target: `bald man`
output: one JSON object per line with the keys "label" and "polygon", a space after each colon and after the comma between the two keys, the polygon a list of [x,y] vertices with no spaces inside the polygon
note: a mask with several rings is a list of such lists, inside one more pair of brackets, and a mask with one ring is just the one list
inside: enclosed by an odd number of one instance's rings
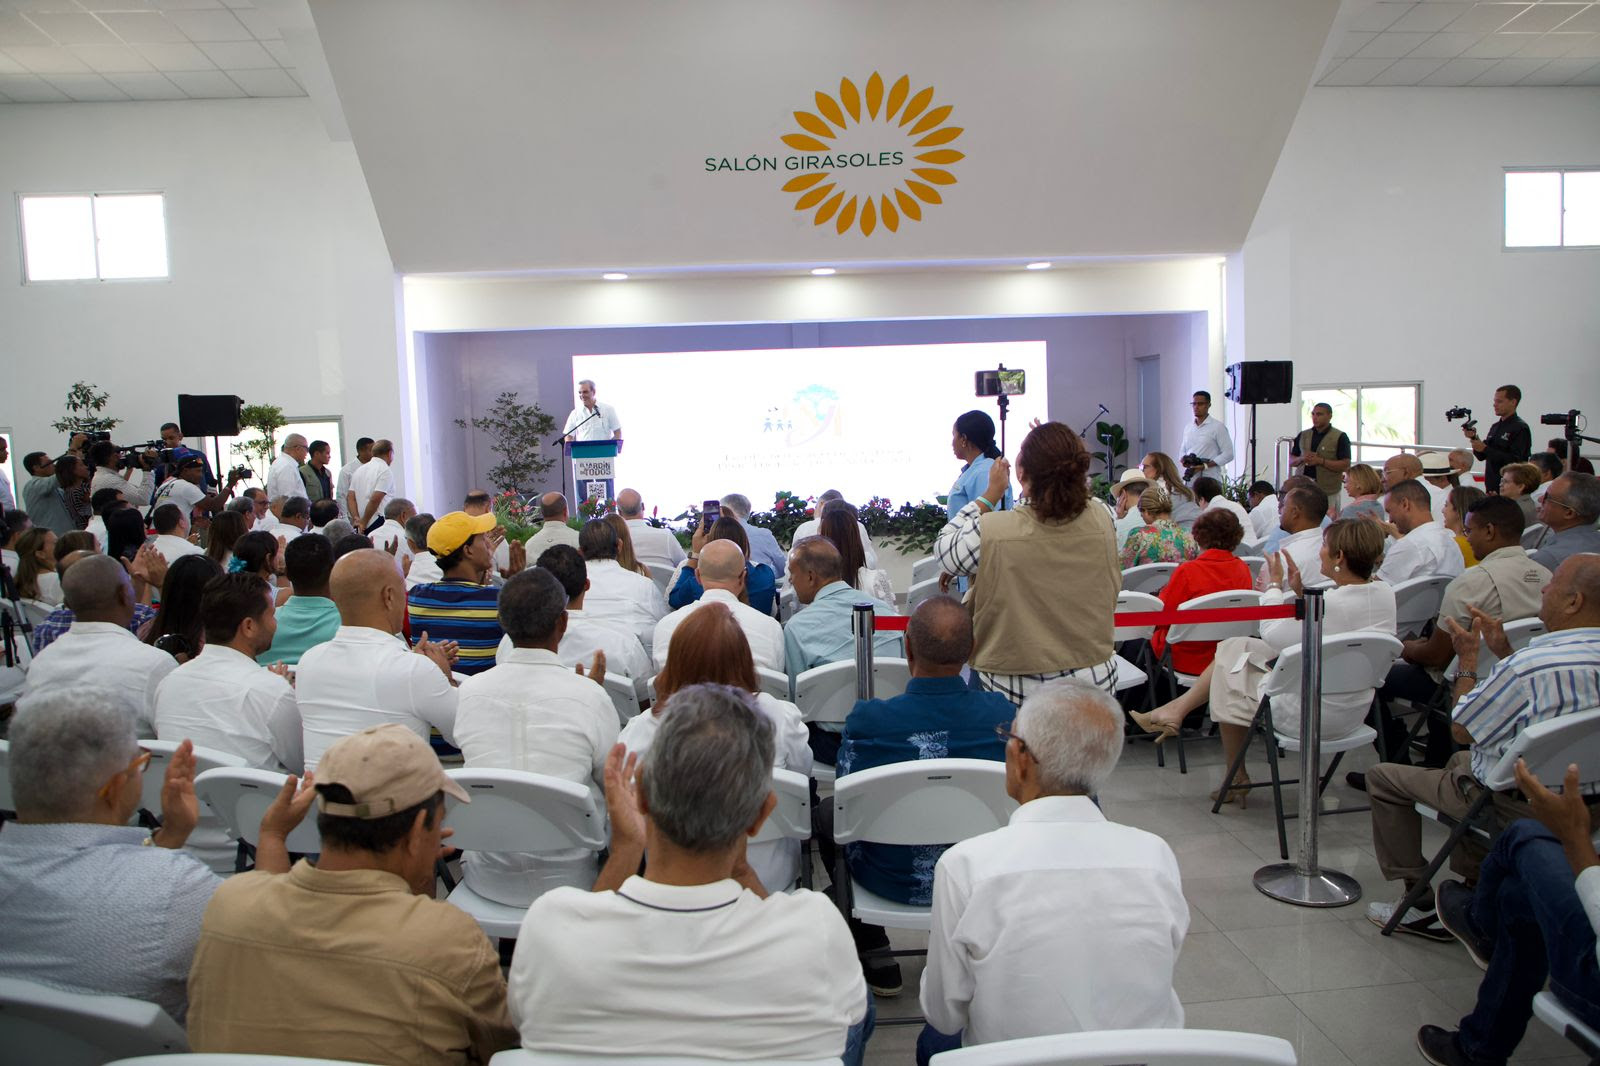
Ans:
{"label": "bald man", "polygon": [[[564,495],[558,492],[551,492],[540,497],[539,503],[543,524],[539,530],[525,542],[526,560],[536,560],[548,549],[559,544],[577,548],[579,534],[567,524],[570,518],[568,503]],[[496,564],[503,566],[501,557],[497,555]]]}
{"label": "bald man", "polygon": [[700,551],[697,575],[705,591],[699,599],[661,619],[656,625],[652,642],[652,652],[657,672],[665,666],[672,634],[685,618],[708,602],[719,602],[727,606],[749,641],[755,665],[779,672],[786,671],[783,627],[773,618],[751,607],[745,602],[746,560],[740,547],[731,540],[711,541]]}
{"label": "bald man", "polygon": [[[62,605],[49,614],[45,620],[34,626],[31,641],[32,652],[36,655],[68,632],[74,620],[74,612],[68,607]],[[128,629],[136,635],[156,616],[156,610],[151,606],[142,602],[136,602]],[[83,559],[99,555],[96,551],[80,550],[66,554],[57,561],[56,570],[58,577],[64,577],[67,569]]]}
{"label": "bald man", "polygon": [[65,605],[74,615],[68,631],[37,654],[27,674],[25,695],[76,685],[102,686],[124,696],[134,712],[139,737],[154,737],[155,694],[160,682],[178,666],[175,658],[141,641],[129,630],[135,615],[136,599],[130,577],[118,559],[90,553],[68,565],[62,577]]}
{"label": "bald man", "polygon": [[626,488],[617,494],[617,512],[627,523],[633,543],[635,557],[641,562],[675,568],[686,559],[686,553],[675,535],[666,529],[653,526],[645,519],[643,498],[636,489]]}
{"label": "bald man", "polygon": [[329,590],[341,617],[334,639],[308,650],[297,665],[296,694],[303,722],[305,768],[309,772],[333,742],[372,726],[399,722],[426,741],[436,727],[452,745],[457,702],[451,667],[457,650],[451,642],[436,643],[419,633],[420,642],[410,651],[398,635],[407,615],[406,585],[387,552],[364,548],[341,557],[333,568]]}
{"label": "bald man", "polygon": [[1423,464],[1415,455],[1408,453],[1401,453],[1390,457],[1382,466],[1381,479],[1385,491],[1405,480],[1420,479],[1423,475]]}

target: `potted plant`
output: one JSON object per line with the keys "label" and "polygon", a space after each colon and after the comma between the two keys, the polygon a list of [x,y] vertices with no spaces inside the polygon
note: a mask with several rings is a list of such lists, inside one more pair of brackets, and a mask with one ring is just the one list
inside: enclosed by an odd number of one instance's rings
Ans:
{"label": "potted plant", "polygon": [[519,494],[531,491],[537,479],[554,466],[554,460],[543,457],[543,443],[554,431],[554,418],[534,404],[522,404],[516,391],[501,392],[485,414],[471,419],[455,419],[456,424],[464,429],[470,427],[488,434],[491,448],[502,460],[486,472],[489,482],[501,491]]}
{"label": "potted plant", "polygon": [[51,423],[52,429],[70,435],[79,432],[108,432],[114,429],[122,420],[100,414],[110,401],[108,393],[96,389],[84,381],[77,381],[70,387],[66,396],[66,416]]}

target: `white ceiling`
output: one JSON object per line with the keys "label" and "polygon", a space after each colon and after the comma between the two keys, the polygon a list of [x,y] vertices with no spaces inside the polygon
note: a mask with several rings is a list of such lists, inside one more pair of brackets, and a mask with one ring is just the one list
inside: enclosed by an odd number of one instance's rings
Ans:
{"label": "white ceiling", "polygon": [[294,29],[293,9],[269,0],[0,0],[0,102],[35,102],[165,100],[305,96],[306,91],[297,75],[296,58],[284,38],[284,28]]}
{"label": "white ceiling", "polygon": [[1477,2],[1470,0],[1382,0],[1345,6],[1317,84],[1325,86],[1600,86],[1600,3],[1565,0],[1533,0]]}

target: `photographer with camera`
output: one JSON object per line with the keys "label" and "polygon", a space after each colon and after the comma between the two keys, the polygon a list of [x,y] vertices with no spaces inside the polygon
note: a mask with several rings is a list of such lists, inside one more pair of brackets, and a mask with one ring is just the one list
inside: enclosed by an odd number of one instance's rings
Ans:
{"label": "photographer with camera", "polygon": [[1205,475],[1223,479],[1222,469],[1234,460],[1234,449],[1230,434],[1223,423],[1210,415],[1211,393],[1200,389],[1192,395],[1193,424],[1186,426],[1181,443],[1181,460],[1184,470],[1184,481],[1190,481],[1196,476]]}
{"label": "photographer with camera", "polygon": [[131,505],[141,507],[148,506],[153,485],[151,473],[157,464],[158,456],[153,444],[121,448],[107,440],[100,440],[90,447],[88,457],[94,471],[90,484],[91,495],[108,488],[120,490]]}
{"label": "photographer with camera", "polygon": [[220,492],[207,493],[203,487],[205,472],[204,458],[197,453],[191,453],[175,460],[175,476],[160,485],[151,501],[153,505],[174,504],[182,508],[186,519],[198,510],[209,514],[223,509],[236,484],[252,474],[248,467],[240,467],[230,471],[227,485]]}
{"label": "photographer with camera", "polygon": [[[1493,408],[1498,420],[1490,427],[1486,438],[1480,438],[1475,421],[1468,411],[1462,430],[1476,456],[1485,462],[1484,489],[1491,494],[1498,494],[1501,468],[1510,463],[1527,461],[1531,452],[1531,429],[1516,413],[1522,395],[1519,386],[1509,384],[1495,390]],[[1454,408],[1445,414],[1447,419],[1458,417],[1463,408]]]}

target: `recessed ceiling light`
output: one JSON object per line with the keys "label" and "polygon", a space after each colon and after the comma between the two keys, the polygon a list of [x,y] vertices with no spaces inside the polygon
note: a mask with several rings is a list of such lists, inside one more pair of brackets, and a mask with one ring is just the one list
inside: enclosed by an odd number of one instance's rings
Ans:
{"label": "recessed ceiling light", "polygon": [[1052,263],[1048,261],[1039,261],[1026,264],[1026,269],[1031,270],[1043,270],[1051,268]]}
{"label": "recessed ceiling light", "polygon": [[836,273],[836,269],[828,267],[819,267],[811,270],[810,273],[815,276],[829,276]]}
{"label": "recessed ceiling light", "polygon": [[627,273],[617,272],[607,272],[602,275],[603,280],[616,281],[627,280],[629,276]]}

